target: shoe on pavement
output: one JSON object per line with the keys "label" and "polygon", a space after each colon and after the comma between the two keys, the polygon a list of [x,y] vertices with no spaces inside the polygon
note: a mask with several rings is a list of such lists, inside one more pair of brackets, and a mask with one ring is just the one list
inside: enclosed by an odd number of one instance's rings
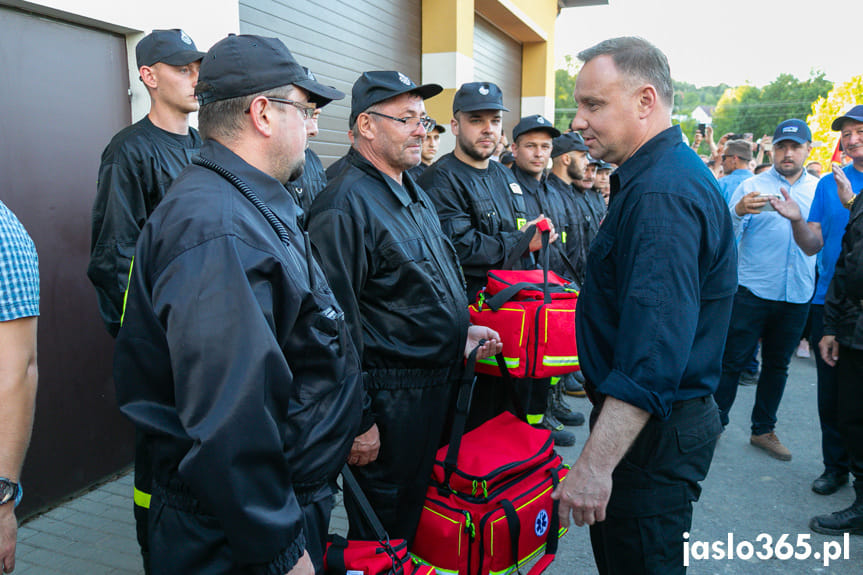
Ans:
{"label": "shoe on pavement", "polygon": [[806,339],[802,339],[800,342],[796,351],[796,356],[799,358],[810,358],[811,356],[810,351],[810,347],[808,342]]}
{"label": "shoe on pavement", "polygon": [[830,514],[817,516],[812,518],[809,523],[810,529],[818,533],[830,535],[842,535],[845,533],[849,533],[857,535],[863,535],[863,504],[856,503],[845,509]]}
{"label": "shoe on pavement", "polygon": [[579,382],[575,376],[575,373],[581,373],[579,372],[564,375],[558,385],[563,384],[564,386],[563,390],[565,394],[576,397],[585,397],[586,393],[581,382]]}
{"label": "shoe on pavement", "polygon": [[783,461],[789,461],[793,458],[790,450],[784,446],[773,431],[759,435],[752,435],[750,439],[750,444],[766,451],[770,456]]}
{"label": "shoe on pavement", "polygon": [[563,424],[551,415],[545,414],[541,423],[533,424],[534,428],[549,430],[552,438],[555,444],[562,447],[567,447],[575,444],[575,435],[565,430]]}
{"label": "shoe on pavement", "polygon": [[826,471],[812,483],[812,491],[821,495],[830,495],[838,491],[840,487],[848,482],[848,472],[841,473]]}
{"label": "shoe on pavement", "polygon": [[584,424],[585,418],[583,414],[579,412],[573,411],[563,398],[563,394],[560,382],[549,392],[548,407],[546,413],[546,417],[550,414],[566,426],[580,426]]}
{"label": "shoe on pavement", "polygon": [[752,386],[757,385],[760,374],[758,371],[754,372],[745,372],[745,371],[741,373],[739,380],[739,385],[744,386]]}

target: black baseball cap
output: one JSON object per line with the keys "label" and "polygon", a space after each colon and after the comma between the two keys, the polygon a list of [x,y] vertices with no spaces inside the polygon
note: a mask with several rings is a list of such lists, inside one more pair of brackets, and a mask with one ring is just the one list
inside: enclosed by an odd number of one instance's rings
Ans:
{"label": "black baseball cap", "polygon": [[435,84],[416,85],[407,75],[397,71],[367,71],[362,74],[353,85],[352,92],[351,111],[349,119],[349,126],[353,125],[359,115],[373,105],[405,93],[416,93],[424,99],[428,99],[438,94],[443,90],[442,86]]}
{"label": "black baseball cap", "polygon": [[510,110],[503,105],[503,96],[501,90],[496,84],[488,82],[470,82],[462,85],[456,93],[453,100],[453,114],[460,112],[469,112],[483,110],[499,110],[508,112]]}
{"label": "black baseball cap", "polygon": [[553,144],[551,157],[554,158],[564,153],[567,153],[571,151],[583,151],[587,153],[588,149],[581,135],[576,132],[567,132],[553,139]]}
{"label": "black baseball cap", "polygon": [[[314,94],[311,88],[313,83],[319,85],[316,77],[312,71],[304,65],[302,68],[306,75],[306,80],[298,81],[294,82],[294,84],[303,88],[309,92],[309,101],[315,103],[317,108],[321,108],[325,106],[333,100],[340,100],[346,97],[344,93],[331,86],[326,86],[332,90],[336,97],[327,97]],[[304,86],[308,82],[309,87]]]}
{"label": "black baseball cap", "polygon": [[196,46],[190,36],[180,29],[171,29],[167,30],[154,30],[139,41],[136,47],[136,59],[138,68],[145,66],[151,66],[158,62],[176,66],[183,66],[192,62],[201,61],[205,54],[197,50]]}
{"label": "black baseball cap", "polygon": [[610,163],[606,162],[602,160],[597,160],[597,171],[600,170],[612,170],[614,169],[614,165]]}
{"label": "black baseball cap", "polygon": [[810,130],[806,123],[799,119],[791,119],[781,122],[777,127],[773,136],[773,145],[777,144],[783,141],[790,140],[794,141],[800,144],[811,142],[812,138]]}
{"label": "black baseball cap", "polygon": [[836,131],[840,131],[845,121],[850,120],[857,122],[863,122],[863,105],[857,105],[843,115],[833,120],[831,126],[831,130]]}
{"label": "black baseball cap", "polygon": [[440,124],[436,123],[434,128],[432,130],[436,131],[441,134],[446,133],[446,130],[444,126]]}
{"label": "black baseball cap", "polygon": [[249,95],[292,84],[299,86],[308,92],[310,101],[317,99],[335,100],[345,96],[339,91],[309,79],[304,70],[281,40],[253,35],[231,35],[212,46],[203,59],[196,88],[196,93],[201,106],[217,101]]}
{"label": "black baseball cap", "polygon": [[519,136],[532,131],[545,131],[553,138],[557,137],[561,135],[560,131],[554,127],[550,121],[541,115],[535,114],[521,118],[517,125],[512,130],[513,141],[517,140]]}

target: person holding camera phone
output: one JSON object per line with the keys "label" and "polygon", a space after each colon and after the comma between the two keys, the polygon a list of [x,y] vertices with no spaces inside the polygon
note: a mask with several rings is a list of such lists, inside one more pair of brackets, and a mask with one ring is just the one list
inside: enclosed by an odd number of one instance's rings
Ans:
{"label": "person holding camera phone", "polygon": [[783,193],[793,198],[799,206],[803,218],[808,217],[818,179],[806,172],[803,167],[811,149],[811,133],[804,121],[789,118],[778,125],[773,136],[774,160],[771,170],[745,180],[732,195],[729,205],[738,245],[738,270],[739,286],[734,302],[722,364],[722,375],[715,395],[723,425],[727,425],[742,370],[749,361],[760,337],[762,341],[762,368],[751,418],[752,426],[751,444],[764,450],[772,457],[785,461],[791,460],[791,453],[780,441],[774,432],[778,407],[784,391],[790,359],[798,344],[806,322],[815,279],[815,256],[809,256],[795,243],[791,222],[774,211],[774,202],[783,199]]}

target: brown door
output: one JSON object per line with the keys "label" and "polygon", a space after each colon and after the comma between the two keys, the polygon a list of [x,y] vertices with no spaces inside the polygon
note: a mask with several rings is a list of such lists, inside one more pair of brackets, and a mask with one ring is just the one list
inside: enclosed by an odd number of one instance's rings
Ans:
{"label": "brown door", "polygon": [[38,341],[39,385],[34,431],[22,478],[25,490],[21,513],[33,512],[108,475],[132,461],[132,427],[117,410],[112,379],[112,343],[99,318],[94,290],[87,278],[91,212],[101,151],[114,133],[130,122],[125,38],[116,35],[0,7],[0,67],[4,77],[0,85],[0,198],[20,218],[32,237],[39,253],[41,282],[41,312]]}

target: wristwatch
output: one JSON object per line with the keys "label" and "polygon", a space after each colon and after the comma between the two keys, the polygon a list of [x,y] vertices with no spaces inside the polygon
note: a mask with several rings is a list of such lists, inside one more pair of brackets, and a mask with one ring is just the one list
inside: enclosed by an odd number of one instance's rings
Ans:
{"label": "wristwatch", "polygon": [[4,477],[0,477],[0,506],[14,501],[15,508],[17,507],[21,500],[23,494],[23,490],[19,484],[14,482],[9,479]]}

